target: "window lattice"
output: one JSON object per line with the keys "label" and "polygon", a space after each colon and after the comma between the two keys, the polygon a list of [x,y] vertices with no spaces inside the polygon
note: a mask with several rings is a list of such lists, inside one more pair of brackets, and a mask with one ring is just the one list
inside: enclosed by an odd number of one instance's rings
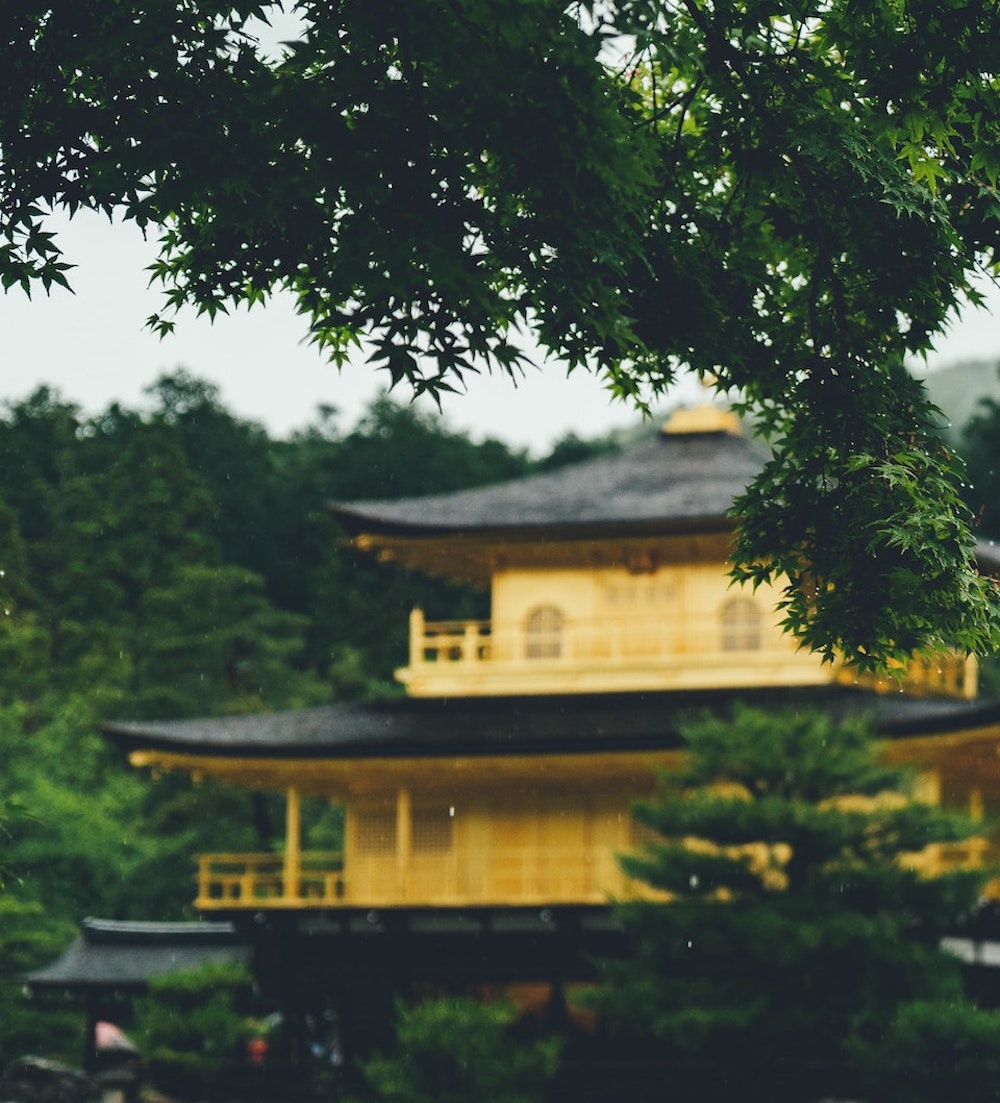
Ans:
{"label": "window lattice", "polygon": [[426,853],[447,851],[452,849],[454,821],[451,807],[437,807],[415,808],[412,813],[411,828],[411,845],[413,853]]}
{"label": "window lattice", "polygon": [[396,852],[396,813],[394,808],[371,808],[358,810],[355,815],[357,852],[362,855],[382,855]]}
{"label": "window lattice", "polygon": [[525,621],[526,643],[526,655],[529,659],[544,658],[559,658],[562,653],[562,635],[565,619],[562,610],[554,605],[538,605],[530,611]]}
{"label": "window lattice", "polygon": [[749,598],[734,598],[724,604],[721,611],[722,647],[723,651],[754,651],[761,649],[761,616],[757,604]]}

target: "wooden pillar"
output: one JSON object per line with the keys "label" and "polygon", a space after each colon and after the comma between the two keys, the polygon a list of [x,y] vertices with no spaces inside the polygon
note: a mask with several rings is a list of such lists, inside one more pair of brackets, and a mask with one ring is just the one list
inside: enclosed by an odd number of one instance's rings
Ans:
{"label": "wooden pillar", "polygon": [[414,607],[410,613],[409,624],[409,647],[410,653],[409,657],[410,665],[414,666],[423,662],[425,657],[424,650],[425,623],[422,608]]}
{"label": "wooden pillar", "polygon": [[464,627],[462,639],[462,661],[467,664],[472,664],[477,662],[479,658],[479,637],[480,633],[478,623],[469,621]]}
{"label": "wooden pillar", "polygon": [[301,857],[301,811],[300,794],[296,787],[290,786],[286,794],[286,819],[285,846],[283,868],[283,897],[288,900],[298,900],[300,893]]}
{"label": "wooden pillar", "polygon": [[977,657],[973,654],[969,654],[965,659],[962,680],[962,693],[965,698],[972,699],[978,695],[978,677],[979,669]]}
{"label": "wooden pillar", "polygon": [[408,877],[407,873],[411,850],[411,839],[412,809],[410,791],[405,787],[399,787],[397,794],[396,821],[396,852],[397,884],[401,899],[406,899]]}
{"label": "wooden pillar", "polygon": [[85,1073],[91,1074],[96,1070],[97,1058],[97,1022],[99,1018],[98,996],[93,992],[88,992],[86,1000],[86,1023],[84,1033],[82,1057],[82,1068]]}

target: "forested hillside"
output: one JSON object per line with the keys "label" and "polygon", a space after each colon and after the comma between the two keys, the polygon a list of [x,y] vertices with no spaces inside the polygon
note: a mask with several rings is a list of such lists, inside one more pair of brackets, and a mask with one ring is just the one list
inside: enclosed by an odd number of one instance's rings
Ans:
{"label": "forested hillside", "polygon": [[[0,412],[0,827],[4,832],[0,902],[0,1006],[21,1009],[0,1017],[0,1063],[37,1045],[38,1022],[19,998],[18,972],[47,961],[68,942],[80,917],[167,919],[190,917],[193,854],[200,849],[268,849],[280,834],[281,812],[266,800],[169,775],[155,782],[124,765],[95,731],[100,719],[205,715],[303,706],[397,690],[391,671],[405,659],[408,609],[418,602],[437,615],[475,614],[485,597],[378,567],[343,548],[326,505],[330,500],[414,495],[483,484],[566,462],[614,444],[566,439],[541,461],[493,440],[477,443],[414,408],[380,397],[357,426],[344,432],[330,410],[288,440],[272,440],[262,428],[225,410],[214,387],[181,372],[160,378],[143,413],[115,405],[91,418],[45,387]],[[331,845],[339,826],[327,811],[313,808],[305,829],[313,845]]]}

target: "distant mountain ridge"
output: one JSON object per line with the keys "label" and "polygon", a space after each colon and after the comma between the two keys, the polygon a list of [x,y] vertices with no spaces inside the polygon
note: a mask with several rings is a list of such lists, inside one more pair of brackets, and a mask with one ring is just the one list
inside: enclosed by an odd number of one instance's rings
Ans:
{"label": "distant mountain ridge", "polygon": [[964,360],[938,368],[914,370],[913,374],[923,380],[930,400],[941,409],[949,423],[946,434],[951,440],[958,440],[964,427],[979,411],[979,404],[982,399],[992,399],[1000,404],[1000,357],[993,359]]}

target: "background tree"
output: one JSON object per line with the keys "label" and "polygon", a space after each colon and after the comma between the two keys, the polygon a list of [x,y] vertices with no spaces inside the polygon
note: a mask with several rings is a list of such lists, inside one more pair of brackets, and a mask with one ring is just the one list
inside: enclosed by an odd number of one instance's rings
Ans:
{"label": "background tree", "polygon": [[275,608],[263,593],[263,579],[242,567],[181,566],[158,587],[147,589],[140,604],[137,631],[135,675],[129,706],[143,715],[166,717],[235,713],[325,703],[331,698],[329,687],[313,673],[304,669],[304,616]]}
{"label": "background tree", "polygon": [[5,1068],[14,1058],[38,1051],[40,1039],[48,1040],[48,1055],[76,1064],[82,1048],[83,1017],[70,1001],[54,1006],[50,1003],[40,1004],[24,993],[23,973],[50,963],[74,934],[73,925],[67,922],[54,922],[38,902],[22,899],[7,890],[0,894],[0,992],[4,1013],[0,1018],[0,1060]]}
{"label": "background tree", "polygon": [[[980,399],[976,410],[960,432],[962,450],[967,463],[968,475],[967,500],[976,517],[977,535],[984,539],[1000,538],[1000,509],[998,505],[1000,486],[1000,402],[989,396]],[[993,374],[1000,376],[1000,364],[992,364]]]}
{"label": "background tree", "polygon": [[932,841],[960,840],[973,832],[965,818],[907,799],[904,776],[879,764],[875,745],[865,725],[798,713],[773,715],[740,707],[730,719],[708,718],[685,726],[686,761],[679,775],[664,776],[662,798],[637,807],[634,814],[658,838],[622,864],[644,886],[669,895],[669,903],[648,898],[620,905],[635,951],[611,967],[603,1005],[619,1028],[661,1040],[680,1066],[692,1068],[699,1099],[742,1097],[775,1103],[810,1090],[829,1093],[844,1088],[845,1063],[851,1039],[880,1036],[900,1007],[914,1000],[962,1001],[959,963],[938,950],[940,938],[975,902],[981,874],[959,870],[928,880],[904,861]]}
{"label": "background tree", "polygon": [[525,331],[566,366],[603,372],[613,393],[642,404],[686,365],[742,392],[774,444],[774,460],[740,501],[739,576],[788,580],[783,615],[808,646],[844,652],[863,667],[941,644],[980,651],[1000,640],[997,593],[975,574],[953,458],[925,428],[925,399],[900,368],[905,355],[925,353],[963,297],[975,298],[973,274],[997,261],[1000,12],[975,0],[802,4],[679,0],[397,2],[381,4],[376,20],[365,0],[295,0],[299,28],[278,51],[257,38],[275,4],[192,0],[172,7],[136,0],[110,8],[98,0],[63,0],[31,10],[11,1],[0,56],[7,106],[0,124],[0,282],[4,287],[65,284],[67,265],[46,225],[50,210],[87,207],[159,230],[166,310],[149,324],[165,333],[184,304],[211,315],[289,289],[314,342],[338,364],[367,341],[373,363],[419,390],[441,391],[484,364],[517,375]]}

